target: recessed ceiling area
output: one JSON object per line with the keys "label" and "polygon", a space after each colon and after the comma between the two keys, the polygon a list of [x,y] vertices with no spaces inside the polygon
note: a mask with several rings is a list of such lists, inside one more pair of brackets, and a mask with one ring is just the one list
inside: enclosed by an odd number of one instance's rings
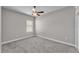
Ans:
{"label": "recessed ceiling area", "polygon": [[[2,6],[5,8],[9,9],[20,12],[25,14],[32,15],[32,10],[33,6]],[[37,6],[37,9],[40,10],[44,11],[44,14],[49,12],[57,10],[68,6]]]}

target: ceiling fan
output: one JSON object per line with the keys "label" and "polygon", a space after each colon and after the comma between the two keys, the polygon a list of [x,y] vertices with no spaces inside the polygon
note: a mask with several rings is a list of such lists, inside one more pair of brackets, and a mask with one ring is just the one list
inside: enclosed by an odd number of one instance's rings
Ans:
{"label": "ceiling fan", "polygon": [[39,16],[43,13],[45,12],[43,11],[38,11],[36,10],[36,6],[33,6],[32,13],[33,16]]}

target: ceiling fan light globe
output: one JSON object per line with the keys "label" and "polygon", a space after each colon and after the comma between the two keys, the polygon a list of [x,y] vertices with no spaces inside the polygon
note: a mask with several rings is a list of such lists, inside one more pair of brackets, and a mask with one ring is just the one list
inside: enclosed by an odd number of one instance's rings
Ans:
{"label": "ceiling fan light globe", "polygon": [[37,13],[32,13],[33,16],[38,16]]}

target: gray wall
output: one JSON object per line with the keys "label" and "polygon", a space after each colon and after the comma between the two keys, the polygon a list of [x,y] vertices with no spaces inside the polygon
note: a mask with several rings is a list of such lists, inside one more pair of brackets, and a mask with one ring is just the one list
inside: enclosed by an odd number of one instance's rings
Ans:
{"label": "gray wall", "polygon": [[3,38],[2,36],[2,41],[7,41],[15,39],[19,37],[30,36],[28,35],[33,35],[33,33],[26,33],[26,20],[33,20],[35,19],[31,16],[30,16],[17,12],[3,8],[2,11],[2,17],[3,15],[2,20],[2,31],[3,29],[2,34]]}
{"label": "gray wall", "polygon": [[41,16],[37,18],[36,19],[36,26],[37,34],[45,37],[51,38],[56,40],[63,41],[68,43],[75,44],[75,11],[74,7],[65,7],[67,8],[63,8],[63,9],[48,13]]}
{"label": "gray wall", "polygon": [[0,53],[1,51],[1,5],[0,7]]}

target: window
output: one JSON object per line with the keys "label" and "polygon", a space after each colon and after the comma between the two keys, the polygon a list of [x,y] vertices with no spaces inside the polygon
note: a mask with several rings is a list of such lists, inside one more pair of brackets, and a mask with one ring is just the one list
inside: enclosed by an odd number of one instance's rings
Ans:
{"label": "window", "polygon": [[26,20],[26,32],[33,32],[33,21],[31,20]]}

